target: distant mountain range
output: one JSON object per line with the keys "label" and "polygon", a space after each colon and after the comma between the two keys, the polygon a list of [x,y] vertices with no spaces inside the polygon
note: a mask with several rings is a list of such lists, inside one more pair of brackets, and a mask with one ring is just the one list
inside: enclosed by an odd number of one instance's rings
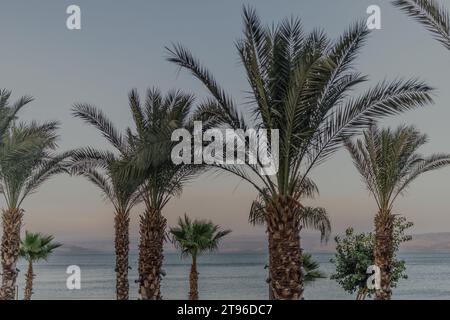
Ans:
{"label": "distant mountain range", "polygon": [[[430,233],[413,235],[413,240],[402,245],[401,250],[404,251],[450,251],[450,231],[443,233]],[[240,236],[234,236],[224,240],[220,248],[220,252],[234,253],[241,252],[263,252],[267,251],[267,244],[265,235],[242,235]],[[113,251],[113,241],[92,241],[87,242],[65,243],[60,250],[65,252],[78,251]],[[319,234],[313,233],[304,233],[302,236],[302,246],[306,251],[313,252],[334,252],[335,246],[333,238],[327,243],[321,243]],[[136,253],[137,249],[137,241],[132,241],[130,251]],[[166,252],[173,252],[176,250],[168,243],[165,248]]]}
{"label": "distant mountain range", "polygon": [[[444,233],[430,233],[413,235],[413,239],[401,245],[401,251],[450,251],[450,232]],[[263,252],[267,250],[267,244],[265,236],[255,235],[253,236],[238,236],[233,238],[231,237],[222,244],[221,249],[222,252]],[[301,239],[301,244],[305,251],[314,252],[335,252],[335,247],[334,236],[326,243],[320,241],[320,235],[316,233],[303,233]]]}
{"label": "distant mountain range", "polygon": [[[418,234],[412,235],[412,240],[408,242],[403,243],[400,248],[400,251],[406,252],[423,251],[450,251],[450,232],[444,232],[442,233],[432,233]],[[302,246],[305,250],[313,252],[335,252],[335,243],[332,237],[327,244],[320,243],[320,237],[315,234],[305,234],[302,238]]]}
{"label": "distant mountain range", "polygon": [[404,243],[402,246],[402,250],[409,251],[450,251],[450,232],[444,232],[442,233],[431,233],[414,235],[412,241]]}

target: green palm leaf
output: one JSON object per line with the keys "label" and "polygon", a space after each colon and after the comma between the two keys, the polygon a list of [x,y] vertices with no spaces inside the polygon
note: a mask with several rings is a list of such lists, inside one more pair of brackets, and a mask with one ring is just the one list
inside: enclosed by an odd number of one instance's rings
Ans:
{"label": "green palm leaf", "polygon": [[436,1],[432,0],[394,0],[392,3],[422,24],[432,33],[434,38],[444,45],[448,49],[450,50],[450,19],[448,11],[443,5],[439,5]]}
{"label": "green palm leaf", "polygon": [[298,190],[312,169],[326,160],[343,145],[344,140],[360,133],[375,121],[429,104],[432,100],[431,95],[432,88],[418,80],[400,80],[380,83],[358,97],[352,97],[351,92],[359,84],[366,81],[367,77],[355,71],[355,61],[369,34],[364,22],[355,23],[336,40],[332,41],[319,29],[306,34],[299,19],[286,19],[271,28],[263,26],[255,11],[246,7],[243,14],[244,26],[244,37],[236,42],[236,46],[250,86],[249,103],[242,106],[248,120],[233,102],[233,98],[222,89],[211,74],[185,47],[178,45],[168,48],[168,60],[187,70],[203,83],[210,93],[210,97],[195,111],[195,117],[207,122],[208,127],[252,128],[279,129],[279,172],[274,176],[262,176],[250,165],[247,170],[231,166],[216,166],[226,172],[233,173],[249,182],[260,192],[267,187],[272,194],[282,194],[288,196],[299,196]]}
{"label": "green palm leaf", "polygon": [[365,132],[363,138],[356,141],[347,140],[345,144],[351,156],[356,167],[364,181],[368,189],[374,197],[380,210],[391,210],[393,206],[395,199],[404,192],[411,183],[423,173],[442,168],[450,164],[450,154],[437,154],[425,157],[417,152],[427,141],[427,137],[412,126],[401,126],[395,130],[387,129],[378,129],[374,124],[369,130]]}
{"label": "green palm leaf", "polygon": [[20,256],[25,259],[29,262],[36,262],[40,260],[47,260],[54,250],[62,246],[63,245],[54,241],[54,237],[50,235],[44,235],[40,233],[31,233],[26,231],[25,237],[21,240],[20,252]]}
{"label": "green palm leaf", "polygon": [[195,258],[199,255],[207,251],[212,251],[217,250],[220,242],[223,238],[231,232],[231,230],[221,230],[219,226],[214,224],[210,221],[202,220],[192,220],[186,215],[183,218],[178,218],[178,224],[176,227],[170,228],[170,231],[172,242],[176,248],[180,249],[183,256],[191,256]]}

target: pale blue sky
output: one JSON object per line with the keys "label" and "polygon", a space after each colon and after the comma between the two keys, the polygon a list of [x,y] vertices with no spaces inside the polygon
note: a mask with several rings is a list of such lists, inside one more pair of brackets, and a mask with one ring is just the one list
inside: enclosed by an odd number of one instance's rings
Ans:
{"label": "pale blue sky", "polygon": [[[448,79],[450,68],[450,55],[417,24],[390,6],[389,1],[365,0],[351,0],[217,1],[206,0],[170,1],[131,0],[127,1],[47,0],[43,1],[2,0],[0,15],[0,37],[2,41],[0,56],[0,87],[11,89],[15,98],[24,94],[33,95],[37,100],[22,113],[23,119],[60,120],[62,124],[60,145],[64,149],[90,144],[101,147],[106,145],[96,132],[70,116],[70,109],[74,102],[89,102],[103,109],[121,129],[131,124],[127,103],[127,92],[135,86],[143,93],[146,87],[157,86],[163,90],[178,88],[191,91],[201,98],[206,92],[192,77],[165,61],[164,46],[178,41],[189,47],[215,75],[221,84],[241,102],[248,87],[233,42],[240,37],[242,27],[241,12],[242,4],[252,4],[266,23],[276,22],[288,15],[300,16],[307,30],[321,26],[333,39],[357,19],[367,17],[366,8],[371,4],[379,4],[382,10],[382,30],[374,31],[359,60],[359,70],[369,75],[371,85],[380,80],[402,77],[419,77],[437,88],[435,105],[385,122],[389,126],[401,123],[415,124],[430,136],[430,142],[423,152],[449,152],[450,85]],[[103,202],[98,190],[80,178],[59,177],[50,182],[23,204],[26,210],[25,229],[54,233],[60,239],[110,239],[112,235],[112,209]],[[264,232],[247,224],[247,215],[254,193],[250,186],[234,178],[209,176],[200,179],[185,189],[182,198],[173,200],[165,211],[170,225],[184,212],[197,217],[210,217],[223,226],[234,230],[234,235]],[[322,194],[313,204],[326,207],[332,217],[334,230],[341,233],[350,224],[361,230],[370,230],[375,209],[347,154],[342,151],[313,173]],[[449,192],[450,168],[426,176],[417,181],[404,199],[399,200],[397,210],[415,222],[415,232],[450,231]],[[80,5],[82,12],[82,31],[70,31],[65,28],[66,7],[71,4]],[[138,209],[134,215],[132,234],[136,234]]]}

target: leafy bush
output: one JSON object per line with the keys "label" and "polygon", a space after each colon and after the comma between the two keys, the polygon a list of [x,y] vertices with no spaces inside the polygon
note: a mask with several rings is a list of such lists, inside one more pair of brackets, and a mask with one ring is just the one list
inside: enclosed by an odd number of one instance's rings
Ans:
{"label": "leafy bush", "polygon": [[[375,236],[371,233],[365,233],[355,234],[353,228],[348,228],[345,232],[345,236],[335,236],[336,248],[335,258],[329,260],[336,265],[336,272],[329,277],[335,281],[347,292],[351,294],[357,292],[357,299],[363,299],[367,296],[371,296],[376,291],[367,289],[367,280],[370,275],[367,272],[368,267],[374,264],[374,253]],[[400,216],[395,216],[394,229],[393,257],[391,279],[391,286],[395,289],[400,279],[407,279],[406,268],[405,261],[398,259],[396,255],[401,243],[409,241],[413,238],[409,235],[405,235],[405,231],[413,226],[413,222],[407,222],[405,218]]]}

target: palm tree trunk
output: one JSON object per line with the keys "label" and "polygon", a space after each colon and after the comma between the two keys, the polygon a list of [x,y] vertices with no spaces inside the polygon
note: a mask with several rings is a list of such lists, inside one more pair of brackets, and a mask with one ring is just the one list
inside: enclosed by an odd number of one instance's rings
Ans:
{"label": "palm tree trunk", "polygon": [[15,290],[17,275],[16,265],[19,254],[20,244],[20,232],[23,214],[22,210],[14,208],[14,209],[3,210],[2,218],[3,230],[1,249],[2,279],[2,283],[0,293],[0,299],[5,300],[15,300]]}
{"label": "palm tree trunk", "polygon": [[129,300],[129,282],[128,278],[129,262],[129,223],[130,221],[128,213],[122,213],[120,212],[115,214],[115,243],[116,265],[116,300]]}
{"label": "palm tree trunk", "polygon": [[268,205],[267,210],[267,226],[269,241],[269,272],[270,276],[271,292],[274,300],[291,300],[302,299],[303,291],[303,284],[301,272],[301,257],[300,238],[299,233],[300,229],[298,220],[293,213],[293,208],[299,205],[293,201],[285,200],[278,200],[278,202]]}
{"label": "palm tree trunk", "polygon": [[389,300],[392,294],[391,285],[391,275],[393,251],[393,238],[394,216],[389,213],[391,212],[381,211],[375,216],[375,244],[374,251],[375,265],[380,268],[381,276],[380,289],[376,290],[375,297],[376,300]]}
{"label": "palm tree trunk", "polygon": [[269,289],[269,300],[274,300],[274,295],[272,286],[271,271],[270,264],[272,260],[272,254],[271,256],[272,250],[271,252],[270,248],[273,247],[273,238],[267,227],[266,233],[267,231],[268,237],[268,243],[269,251],[268,249],[269,259],[269,275],[267,281]]}
{"label": "palm tree trunk", "polygon": [[163,260],[163,245],[165,237],[166,219],[162,216],[161,211],[154,209],[147,209],[144,214],[140,216],[140,234],[139,257],[139,275],[140,283],[139,292],[142,300],[158,300],[162,299],[160,289],[161,271]]}
{"label": "palm tree trunk", "polygon": [[274,300],[274,296],[272,287],[271,283],[271,279],[269,278],[268,277],[269,291],[269,300]]}
{"label": "palm tree trunk", "polygon": [[24,300],[31,300],[33,285],[33,280],[34,278],[32,261],[29,261],[28,268],[26,276],[26,286],[24,292]]}
{"label": "palm tree trunk", "polygon": [[357,295],[356,300],[365,300],[367,293],[367,287],[363,287],[365,288],[360,288],[358,291]]}
{"label": "palm tree trunk", "polygon": [[189,280],[190,284],[189,300],[198,300],[198,277],[197,266],[196,257],[193,257],[190,274]]}

